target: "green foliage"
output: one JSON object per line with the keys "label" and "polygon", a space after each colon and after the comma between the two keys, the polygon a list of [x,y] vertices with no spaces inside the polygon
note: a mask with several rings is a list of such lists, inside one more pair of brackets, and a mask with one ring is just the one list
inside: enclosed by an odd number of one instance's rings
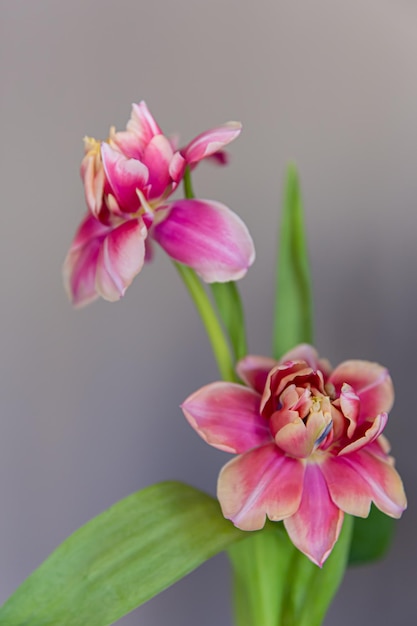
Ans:
{"label": "green foliage", "polygon": [[365,519],[359,518],[355,518],[354,523],[352,540],[349,558],[349,565],[358,565],[377,560],[383,557],[387,552],[391,542],[395,523],[393,519],[380,512],[376,507],[372,506],[369,517]]}
{"label": "green foliage", "polygon": [[273,340],[273,355],[277,359],[294,346],[303,342],[312,343],[313,337],[312,306],[312,294],[310,272],[305,231],[303,209],[300,186],[296,166],[292,164],[288,166],[284,195],[277,262],[277,280]]}
{"label": "green foliage", "polygon": [[242,538],[244,534],[223,518],[216,500],[192,487],[176,482],[164,482],[149,487],[122,500],[89,522],[64,541],[28,579],[21,585],[0,610],[0,625],[5,626],[106,626],[113,623],[186,575],[212,556],[225,549],[233,542]]}
{"label": "green foliage", "polygon": [[331,554],[321,568],[314,564],[292,544],[282,524],[276,523],[268,523],[264,530],[257,533],[251,533],[248,538],[230,547],[228,551],[233,566],[235,613],[237,626],[314,626],[320,626],[332,599],[342,580],[346,566],[353,520],[350,516],[345,516],[342,532]]}
{"label": "green foliage", "polygon": [[239,292],[235,281],[223,283],[213,283],[210,285],[213,296],[222,321],[227,332],[233,351],[235,361],[237,361],[245,356],[247,352],[244,315],[242,304]]}

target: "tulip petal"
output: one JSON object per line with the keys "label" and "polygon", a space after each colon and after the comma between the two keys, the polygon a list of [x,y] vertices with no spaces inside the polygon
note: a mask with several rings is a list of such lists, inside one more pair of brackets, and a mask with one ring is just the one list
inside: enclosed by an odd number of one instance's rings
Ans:
{"label": "tulip petal", "polygon": [[164,135],[156,135],[147,145],[143,155],[142,162],[148,168],[149,174],[148,183],[150,186],[149,198],[157,198],[162,196],[171,180],[169,172],[170,164],[173,157],[173,151],[169,141]]}
{"label": "tulip petal", "polygon": [[372,499],[372,492],[368,484],[356,470],[342,457],[335,457],[327,455],[325,459],[320,466],[322,472],[325,478],[330,494],[331,498],[335,505],[346,513],[356,516],[363,517],[367,517],[369,513]]}
{"label": "tulip petal", "polygon": [[329,378],[329,382],[333,384],[338,394],[344,383],[350,385],[360,400],[360,407],[358,423],[362,420],[370,417],[374,417],[380,413],[387,412],[393,407],[394,395],[392,381],[387,369],[376,363],[358,360],[350,360],[339,365],[333,372]]}
{"label": "tulip petal", "polygon": [[284,363],[288,361],[304,361],[315,371],[319,369],[326,376],[330,373],[331,369],[330,363],[327,359],[319,358],[318,352],[313,346],[304,343],[296,346],[281,357],[280,363]]}
{"label": "tulip petal", "polygon": [[272,440],[267,421],[259,415],[259,409],[260,396],[252,390],[237,384],[224,382],[217,382],[205,386],[187,398],[181,406],[183,412],[190,424],[207,443],[221,450],[234,453],[241,453]]}
{"label": "tulip petal", "polygon": [[112,148],[108,144],[103,143],[101,148],[102,160],[106,176],[118,203],[125,212],[135,212],[139,207],[139,200],[136,191],[138,189],[143,190],[147,183],[149,176],[148,168],[137,159],[128,159],[122,154]]}
{"label": "tulip petal", "polygon": [[375,418],[373,422],[365,421],[362,423],[361,427],[357,428],[355,432],[355,440],[343,447],[339,453],[339,456],[345,455],[369,445],[379,437],[384,429],[388,419],[388,413],[381,413]]}
{"label": "tulip petal", "polygon": [[111,230],[109,227],[104,225],[89,213],[88,213],[80,224],[64,263],[63,270],[64,285],[67,293],[74,306],[79,307],[83,306],[95,300],[98,296],[95,285],[95,281],[97,262],[99,251],[103,240]]}
{"label": "tulip petal", "polygon": [[318,464],[307,464],[304,476],[304,484],[301,502],[299,508],[291,517],[284,519],[284,524],[292,542],[302,552],[315,563],[321,567],[331,551],[340,533],[343,520],[343,513],[331,500],[325,479]]}
{"label": "tulip petal", "polygon": [[191,267],[207,282],[224,282],[241,278],[253,262],[255,257],[253,242],[246,226],[240,218],[223,204],[213,201],[189,200],[177,201],[156,211],[152,236],[173,259]]}
{"label": "tulip petal", "polygon": [[372,494],[372,499],[376,506],[384,513],[395,518],[399,518],[407,506],[407,503],[401,478],[393,466],[390,458],[383,460],[380,456],[376,456],[366,449],[361,449],[360,451],[344,456],[344,460],[367,482]]}
{"label": "tulip petal", "polygon": [[303,463],[298,460],[283,455],[274,444],[267,444],[237,457],[223,467],[219,476],[217,494],[223,514],[227,519],[231,519],[236,526],[243,530],[257,530],[263,527],[267,517],[273,521],[278,521],[294,514],[298,507],[301,500],[304,469]]}
{"label": "tulip petal", "polygon": [[248,385],[261,394],[263,393],[268,375],[271,369],[277,365],[277,361],[274,359],[260,356],[248,355],[238,362],[236,369],[238,376]]}
{"label": "tulip petal", "polygon": [[196,163],[207,157],[212,156],[236,138],[240,134],[242,126],[239,122],[228,122],[222,126],[211,129],[202,133],[193,139],[182,151],[184,157],[188,164]]}
{"label": "tulip petal", "polygon": [[139,273],[143,265],[145,256],[145,242],[147,230],[142,221],[135,219],[126,222],[111,231],[103,241],[97,260],[96,287],[97,292],[105,299],[111,301],[116,301],[122,297],[135,276]]}

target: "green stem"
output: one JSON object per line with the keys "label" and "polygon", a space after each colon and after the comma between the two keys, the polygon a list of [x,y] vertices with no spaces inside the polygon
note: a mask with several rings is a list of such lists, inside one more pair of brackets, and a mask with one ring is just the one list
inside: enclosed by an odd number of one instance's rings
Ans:
{"label": "green stem", "polygon": [[224,335],[222,328],[212,306],[212,304],[204,288],[195,272],[190,268],[184,265],[174,262],[174,264],[186,286],[201,318],[206,331],[209,338],[221,377],[226,381],[237,381],[234,366],[227,340]]}

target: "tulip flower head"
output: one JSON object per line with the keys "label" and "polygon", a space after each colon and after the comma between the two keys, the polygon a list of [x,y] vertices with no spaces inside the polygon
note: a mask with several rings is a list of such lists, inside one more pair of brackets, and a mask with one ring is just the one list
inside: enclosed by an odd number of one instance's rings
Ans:
{"label": "tulip flower head", "polygon": [[68,295],[75,305],[84,305],[100,296],[111,301],[119,300],[151,255],[150,240],[154,240],[175,260],[191,267],[207,282],[224,282],[241,278],[253,262],[255,256],[253,243],[247,228],[240,218],[223,204],[209,200],[188,199],[172,201],[167,200],[183,179],[186,167],[194,168],[202,159],[212,158],[221,163],[227,162],[223,148],[240,134],[241,126],[238,122],[231,122],[200,134],[184,148],[177,150],[173,142],[163,134],[144,102],[133,105],[131,117],[125,131],[119,132],[111,128],[107,141],[99,142],[91,138],[85,138],[85,154],[81,166],[81,176],[83,181],[88,212],[80,224],[64,264],[64,279]]}
{"label": "tulip flower head", "polygon": [[339,537],[345,513],[367,518],[372,502],[387,515],[399,518],[406,507],[406,500],[401,480],[389,455],[389,444],[382,433],[394,400],[393,386],[388,371],[378,364],[359,360],[346,361],[332,371],[327,361],[319,359],[316,350],[305,343],[288,353],[278,362],[270,358],[247,356],[237,364],[237,372],[245,385],[223,382],[209,384],[188,397],[182,405],[182,409],[190,424],[205,441],[216,448],[238,455],[223,467],[218,478],[218,498],[224,515],[240,529],[248,531],[262,529],[267,517],[273,521],[282,521],[294,545],[321,567]]}

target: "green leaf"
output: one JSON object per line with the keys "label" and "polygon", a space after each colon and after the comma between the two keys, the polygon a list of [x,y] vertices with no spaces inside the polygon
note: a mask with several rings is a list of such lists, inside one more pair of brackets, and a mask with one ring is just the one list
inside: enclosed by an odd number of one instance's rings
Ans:
{"label": "green leaf", "polygon": [[349,565],[358,565],[377,560],[381,558],[386,554],[391,542],[395,523],[393,519],[387,516],[377,509],[376,507],[372,506],[369,517],[365,519],[359,518],[355,518],[354,523],[351,547],[349,557]]}
{"label": "green leaf", "polygon": [[314,564],[292,544],[282,524],[278,523],[268,523],[264,530],[251,534],[248,538],[230,547],[228,551],[232,564],[234,579],[234,598],[236,621],[237,626],[320,626],[331,602],[342,580],[345,571],[352,529],[353,519],[345,514],[343,527],[338,540],[331,554],[321,568]]}
{"label": "green leaf", "polygon": [[277,283],[274,322],[273,345],[273,355],[277,359],[300,342],[312,343],[313,337],[312,310],[312,294],[301,193],[297,171],[295,165],[290,164],[287,171],[279,243],[277,274]]}
{"label": "green leaf", "polygon": [[212,556],[225,549],[233,542],[242,538],[244,534],[223,518],[216,500],[192,487],[176,482],[163,482],[147,488],[122,500],[83,526],[61,544],[33,574],[21,585],[0,610],[0,625],[8,626],[106,626],[113,623],[186,575]]}
{"label": "green leaf", "polygon": [[247,354],[247,347],[245,327],[244,314],[240,295],[235,281],[223,283],[212,283],[210,286],[221,319],[228,334],[236,362]]}

